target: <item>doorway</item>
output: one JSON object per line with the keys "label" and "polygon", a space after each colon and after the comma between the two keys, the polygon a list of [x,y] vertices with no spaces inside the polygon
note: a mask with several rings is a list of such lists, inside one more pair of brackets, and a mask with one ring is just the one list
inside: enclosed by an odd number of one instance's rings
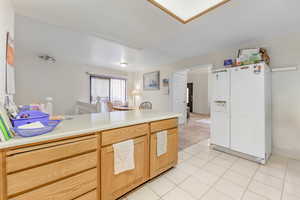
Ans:
{"label": "doorway", "polygon": [[193,111],[193,83],[187,83],[187,105],[191,114]]}

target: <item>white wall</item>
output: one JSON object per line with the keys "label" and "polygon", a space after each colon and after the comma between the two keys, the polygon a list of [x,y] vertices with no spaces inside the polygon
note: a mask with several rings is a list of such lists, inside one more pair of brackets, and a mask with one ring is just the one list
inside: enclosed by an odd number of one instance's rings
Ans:
{"label": "white wall", "polygon": [[[143,101],[148,101],[152,102],[153,110],[162,111],[162,112],[167,111],[171,111],[171,106],[172,108],[170,94],[166,94],[165,91],[162,86],[162,80],[167,77],[170,81],[172,73],[177,69],[170,68],[168,67],[164,67],[162,68],[154,68],[151,70],[146,71],[137,73],[136,78],[135,84],[135,88],[139,88],[142,92],[142,96],[140,98],[138,102],[139,103]],[[152,72],[155,71],[160,71],[160,83],[161,89],[159,90],[155,90],[147,91],[143,90],[143,74],[148,72]]]}
{"label": "white wall", "polygon": [[[99,67],[85,66],[67,63],[62,63],[58,60],[55,64],[48,64],[38,58],[37,55],[18,49],[16,57],[16,103],[18,104],[41,103],[45,101],[45,98],[49,96],[54,98],[54,112],[57,114],[74,114],[74,106],[76,101],[79,100],[89,102],[90,94],[90,87],[89,76],[85,73],[88,72],[103,75],[108,75],[127,78],[129,73]],[[131,83],[129,80],[129,91],[131,87]]]}
{"label": "white wall", "polygon": [[193,112],[196,113],[204,114],[208,114],[210,113],[209,109],[208,96],[208,72],[194,72],[192,71],[188,73],[188,83],[193,83]]}
{"label": "white wall", "polygon": [[14,37],[14,10],[12,5],[11,0],[1,0],[0,3],[0,103],[3,103],[4,99],[5,91],[5,67],[6,47],[6,33],[9,32],[12,36],[13,39]]}

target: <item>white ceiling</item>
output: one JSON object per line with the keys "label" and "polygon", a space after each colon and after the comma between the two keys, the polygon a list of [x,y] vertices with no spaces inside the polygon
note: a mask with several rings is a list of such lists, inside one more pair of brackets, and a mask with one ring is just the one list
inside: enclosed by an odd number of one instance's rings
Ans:
{"label": "white ceiling", "polygon": [[[61,59],[67,59],[94,65],[118,67],[119,62],[125,59],[134,70],[144,67],[161,66],[194,56],[203,55],[221,48],[237,47],[246,42],[271,37],[289,32],[300,32],[299,22],[300,18],[300,0],[234,0],[185,25],[177,21],[150,3],[146,0],[44,0],[40,1],[34,0],[12,0],[17,14],[30,18],[17,17],[16,28],[16,44],[38,52],[51,52],[62,51]],[[57,26],[49,26],[38,23],[34,23],[30,19]]]}

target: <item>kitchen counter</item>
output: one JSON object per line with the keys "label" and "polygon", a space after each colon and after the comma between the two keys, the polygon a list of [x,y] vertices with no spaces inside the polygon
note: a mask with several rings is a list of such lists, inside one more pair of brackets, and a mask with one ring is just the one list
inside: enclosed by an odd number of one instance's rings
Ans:
{"label": "kitchen counter", "polygon": [[73,136],[78,136],[90,133],[96,132],[128,126],[162,120],[166,119],[177,118],[182,114],[177,113],[167,112],[145,111],[120,111],[122,112],[99,113],[73,116],[73,119],[63,121],[57,126],[55,130],[49,133],[42,135],[28,138],[24,138],[17,136],[9,141],[0,143],[0,149],[10,148],[13,147],[51,140]]}
{"label": "kitchen counter", "polygon": [[[176,165],[178,161],[178,118],[181,114],[166,112],[144,111],[122,111],[118,112],[78,115],[70,120],[64,120],[51,133],[29,138],[16,137],[9,141],[0,143],[0,200],[10,200],[14,199],[23,200],[33,199],[72,200],[115,200],[146,182],[158,176]],[[133,148],[134,168],[120,173],[115,173],[116,156],[123,157],[119,154],[115,154],[114,145],[122,142],[127,142],[131,145],[124,148]],[[158,154],[156,149],[161,147],[161,141],[166,145],[163,154]],[[163,134],[163,139],[158,138],[158,133]],[[131,152],[123,149],[122,153]]]}

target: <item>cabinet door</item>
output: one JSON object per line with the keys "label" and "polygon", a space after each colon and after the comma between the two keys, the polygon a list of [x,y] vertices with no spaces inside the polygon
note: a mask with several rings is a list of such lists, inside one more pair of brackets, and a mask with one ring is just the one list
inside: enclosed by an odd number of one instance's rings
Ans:
{"label": "cabinet door", "polygon": [[134,140],[134,151],[135,165],[135,169],[128,171],[115,175],[114,172],[114,154],[112,145],[107,146],[102,148],[101,153],[101,188],[102,200],[114,200],[138,186],[143,183],[149,179],[149,152],[148,137],[144,136],[138,138]]}
{"label": "cabinet door", "polygon": [[157,154],[157,137],[155,133],[151,135],[150,157],[150,177],[152,178],[156,176],[170,168],[176,165],[178,160],[178,129],[176,128],[177,129],[172,129],[168,130],[168,132],[167,153],[164,154],[158,157]]}

